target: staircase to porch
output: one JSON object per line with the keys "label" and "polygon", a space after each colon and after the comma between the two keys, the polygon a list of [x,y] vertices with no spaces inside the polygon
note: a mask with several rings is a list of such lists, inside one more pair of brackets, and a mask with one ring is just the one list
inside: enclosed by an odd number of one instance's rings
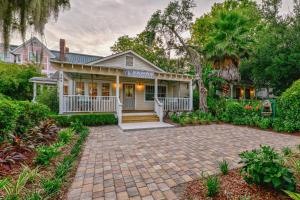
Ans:
{"label": "staircase to porch", "polygon": [[159,118],[156,113],[152,112],[132,112],[128,113],[123,113],[122,116],[122,123],[131,123],[148,122],[159,122]]}
{"label": "staircase to porch", "polygon": [[151,111],[142,112],[136,111],[126,111],[122,113],[122,123],[119,124],[120,128],[124,131],[144,130],[151,129],[164,128],[168,128],[173,127],[175,126],[160,121],[159,117],[155,112]]}

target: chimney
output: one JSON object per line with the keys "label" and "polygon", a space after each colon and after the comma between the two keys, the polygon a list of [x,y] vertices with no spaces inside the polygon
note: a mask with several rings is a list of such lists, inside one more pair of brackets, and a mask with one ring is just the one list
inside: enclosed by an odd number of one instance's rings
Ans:
{"label": "chimney", "polygon": [[62,61],[65,61],[66,45],[66,43],[65,39],[60,39],[60,55],[59,59]]}

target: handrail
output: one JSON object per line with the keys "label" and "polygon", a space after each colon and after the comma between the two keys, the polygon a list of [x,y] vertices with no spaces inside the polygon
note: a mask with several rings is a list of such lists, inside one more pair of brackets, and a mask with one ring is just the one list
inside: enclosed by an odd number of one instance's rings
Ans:
{"label": "handrail", "polygon": [[117,98],[116,103],[116,111],[118,119],[118,124],[120,125],[122,122],[122,106],[123,106],[120,100],[120,98]]}
{"label": "handrail", "polygon": [[158,116],[160,120],[160,122],[163,122],[163,105],[156,96],[155,99],[155,111]]}

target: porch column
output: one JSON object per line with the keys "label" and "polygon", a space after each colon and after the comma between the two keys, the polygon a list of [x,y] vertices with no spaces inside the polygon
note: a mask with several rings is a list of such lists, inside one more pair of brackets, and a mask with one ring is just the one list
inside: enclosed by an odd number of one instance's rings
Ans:
{"label": "porch column", "polygon": [[33,98],[32,102],[35,102],[36,101],[37,91],[37,84],[35,81],[33,84]]}
{"label": "porch column", "polygon": [[120,87],[119,80],[119,75],[117,75],[116,78],[116,96],[118,100],[120,96],[120,90],[118,89],[120,89],[119,85]]}
{"label": "porch column", "polygon": [[42,95],[43,93],[43,89],[44,91],[43,85],[40,85],[40,91]]}
{"label": "porch column", "polygon": [[233,89],[233,84],[230,84],[230,89],[231,97],[233,100],[234,96]]}
{"label": "porch column", "polygon": [[64,76],[63,71],[59,71],[58,89],[59,97],[59,114],[63,114],[64,108],[63,109],[64,105],[63,97],[64,83]]}
{"label": "porch column", "polygon": [[68,95],[73,95],[73,80],[69,79],[71,80],[68,80]]}
{"label": "porch column", "polygon": [[191,112],[193,109],[193,82],[191,79],[189,82],[189,106]]}
{"label": "porch column", "polygon": [[158,98],[158,80],[159,79],[155,78],[155,85],[154,98]]}

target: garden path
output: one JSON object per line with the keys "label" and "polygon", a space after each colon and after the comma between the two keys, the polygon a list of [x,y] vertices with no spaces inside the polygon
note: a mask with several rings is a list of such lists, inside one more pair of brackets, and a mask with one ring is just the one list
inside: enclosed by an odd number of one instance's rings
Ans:
{"label": "garden path", "polygon": [[241,127],[222,124],[224,125],[211,125],[149,130],[127,132],[123,132],[116,126],[107,126],[91,128],[90,135],[88,139],[74,180],[68,192],[67,198],[71,200],[84,199],[118,199],[122,200],[129,199],[141,199],[145,200],[158,199],[178,199],[172,188],[180,184],[188,182],[200,176],[201,172],[205,172],[209,174],[218,173],[218,162],[225,159],[229,162],[231,168],[239,167],[239,153],[245,150],[249,150],[259,147],[260,144],[270,145],[277,149],[280,149],[285,146],[294,146],[300,144],[300,137],[269,132],[245,127]]}

